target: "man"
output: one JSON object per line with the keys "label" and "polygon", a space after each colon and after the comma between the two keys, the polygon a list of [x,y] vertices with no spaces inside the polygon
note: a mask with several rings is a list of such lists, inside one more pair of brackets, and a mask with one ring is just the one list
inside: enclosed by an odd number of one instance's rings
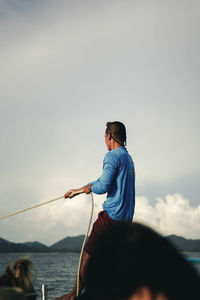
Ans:
{"label": "man", "polygon": [[[85,270],[99,236],[103,232],[112,227],[122,222],[132,222],[135,204],[135,179],[134,164],[131,157],[125,147],[126,145],[126,129],[123,123],[116,121],[114,122],[110,122],[106,123],[105,141],[108,151],[104,157],[103,168],[103,172],[100,178],[93,182],[79,189],[73,189],[68,191],[64,196],[64,198],[70,198],[74,197],[74,193],[84,193],[88,194],[91,192],[98,194],[102,194],[107,193],[106,201],[103,204],[103,211],[100,212],[89,237],[85,248],[83,254],[80,271],[80,289],[82,289],[84,285]],[[61,300],[73,300],[76,295],[76,283],[72,291],[72,292],[59,298]]]}

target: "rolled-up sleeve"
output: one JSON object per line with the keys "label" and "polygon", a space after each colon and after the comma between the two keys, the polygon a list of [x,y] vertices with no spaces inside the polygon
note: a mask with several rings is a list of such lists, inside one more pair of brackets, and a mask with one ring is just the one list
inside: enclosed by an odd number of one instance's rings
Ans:
{"label": "rolled-up sleeve", "polygon": [[103,172],[100,178],[93,182],[92,189],[91,187],[92,192],[96,193],[97,194],[103,194],[109,191],[109,189],[111,186],[113,182],[114,177],[118,166],[118,160],[116,156],[110,152],[108,152],[105,156],[103,164]]}

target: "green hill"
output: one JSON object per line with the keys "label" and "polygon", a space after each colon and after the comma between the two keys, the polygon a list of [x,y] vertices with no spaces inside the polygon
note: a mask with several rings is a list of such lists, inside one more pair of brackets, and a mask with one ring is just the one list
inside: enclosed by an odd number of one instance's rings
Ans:
{"label": "green hill", "polygon": [[180,251],[200,251],[200,240],[186,239],[182,237],[175,235],[171,235],[167,237],[166,237],[171,243],[175,245],[176,248]]}
{"label": "green hill", "polygon": [[70,251],[79,252],[81,251],[81,247],[84,239],[84,235],[78,235],[80,236],[71,237],[67,237],[60,241],[54,244],[50,247],[51,250],[58,251]]}
{"label": "green hill", "polygon": [[16,243],[10,242],[4,239],[0,238],[0,253],[4,253],[21,252],[46,252],[50,251],[49,247],[46,246],[40,243],[36,242],[18,243]]}
{"label": "green hill", "polygon": [[[84,235],[78,235],[80,236],[68,237],[67,237],[55,243],[49,247],[43,244],[36,241],[34,242],[18,243],[14,243],[6,240],[2,238],[0,238],[0,253],[23,252],[56,252],[80,252],[84,238]],[[185,238],[178,236],[175,235],[171,235],[166,237],[179,251],[195,251],[199,252],[200,250],[200,240],[185,239]]]}

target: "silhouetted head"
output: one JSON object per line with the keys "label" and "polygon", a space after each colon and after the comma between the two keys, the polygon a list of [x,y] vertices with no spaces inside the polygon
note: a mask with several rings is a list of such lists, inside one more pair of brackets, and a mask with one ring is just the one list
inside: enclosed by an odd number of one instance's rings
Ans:
{"label": "silhouetted head", "polygon": [[102,234],[95,248],[87,267],[85,280],[88,299],[103,300],[120,300],[131,299],[142,288],[146,288],[153,297],[147,299],[158,299],[156,295],[164,295],[167,300],[200,300],[200,280],[197,273],[180,253],[163,237],[154,231],[147,227],[137,223],[132,224],[123,224],[113,228]]}

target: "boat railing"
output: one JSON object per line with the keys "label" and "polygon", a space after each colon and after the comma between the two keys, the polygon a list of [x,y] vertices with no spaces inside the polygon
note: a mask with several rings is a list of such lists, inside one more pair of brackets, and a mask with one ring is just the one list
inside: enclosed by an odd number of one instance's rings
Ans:
{"label": "boat railing", "polygon": [[38,296],[40,293],[41,297],[41,300],[47,300],[51,298],[51,299],[55,299],[59,297],[57,296],[53,296],[49,295],[49,293],[47,292],[53,291],[56,289],[54,288],[47,288],[49,287],[45,284],[42,284],[41,289],[38,289],[36,290],[37,292],[26,294],[27,298],[29,296],[34,296],[34,295]]}

